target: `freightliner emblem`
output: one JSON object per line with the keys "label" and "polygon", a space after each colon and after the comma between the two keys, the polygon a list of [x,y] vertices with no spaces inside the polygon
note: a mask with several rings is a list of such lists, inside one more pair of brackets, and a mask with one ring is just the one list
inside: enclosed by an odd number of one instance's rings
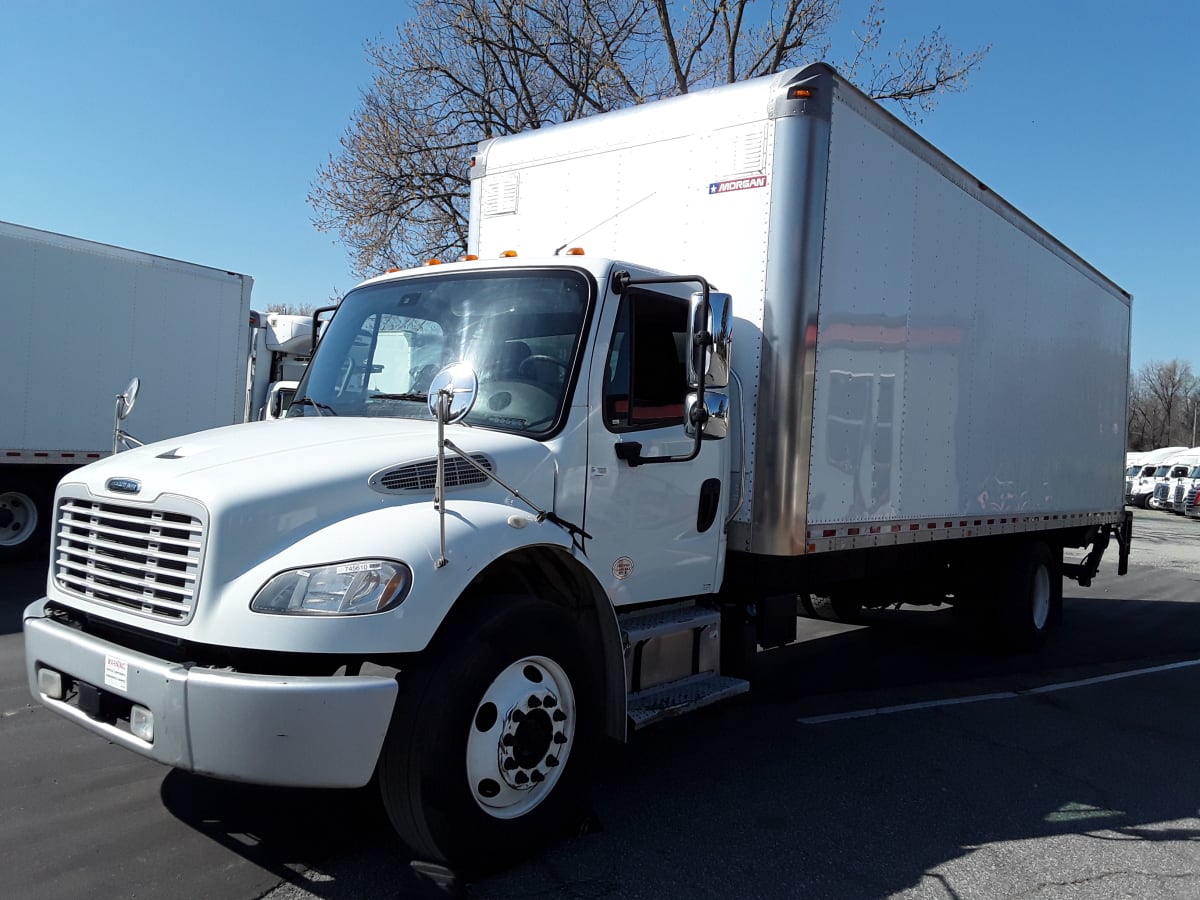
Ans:
{"label": "freightliner emblem", "polygon": [[140,482],[136,479],[128,478],[115,477],[107,480],[106,486],[110,491],[129,494],[135,494],[140,492],[141,486]]}

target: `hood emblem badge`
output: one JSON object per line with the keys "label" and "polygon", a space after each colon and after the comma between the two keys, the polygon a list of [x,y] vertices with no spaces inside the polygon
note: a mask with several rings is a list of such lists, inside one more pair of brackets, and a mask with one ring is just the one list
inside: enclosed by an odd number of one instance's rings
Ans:
{"label": "hood emblem badge", "polygon": [[118,477],[108,478],[106,484],[106,488],[111,491],[119,493],[130,494],[136,494],[140,492],[141,488],[141,483],[137,480],[132,478]]}

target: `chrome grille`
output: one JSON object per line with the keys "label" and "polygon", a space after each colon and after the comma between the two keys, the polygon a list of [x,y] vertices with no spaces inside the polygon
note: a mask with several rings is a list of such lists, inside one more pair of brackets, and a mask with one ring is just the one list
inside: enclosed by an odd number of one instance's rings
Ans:
{"label": "chrome grille", "polygon": [[67,497],[59,503],[54,562],[54,578],[61,589],[84,598],[110,604],[153,617],[175,621],[187,620],[193,612],[203,544],[203,523],[199,518],[184,512]]}
{"label": "chrome grille", "polygon": [[[391,491],[434,491],[437,467],[437,460],[428,460],[399,467],[378,474],[371,479],[371,484],[378,490]],[[460,457],[448,455],[445,461],[445,487],[454,487],[481,483],[487,480],[486,476]],[[493,471],[492,462],[483,454],[475,454],[470,458],[489,472]]]}

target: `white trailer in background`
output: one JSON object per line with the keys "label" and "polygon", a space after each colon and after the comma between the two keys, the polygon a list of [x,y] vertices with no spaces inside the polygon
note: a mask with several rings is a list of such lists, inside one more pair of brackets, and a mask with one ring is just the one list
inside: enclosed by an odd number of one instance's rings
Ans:
{"label": "white trailer in background", "polygon": [[[249,276],[0,221],[0,276],[3,280],[3,326],[0,330],[0,359],[4,360],[0,422],[0,562],[44,550],[52,494],[59,479],[72,469],[112,453],[114,397],[135,375],[141,379],[135,434],[147,442],[247,420],[263,407],[270,387],[263,376],[298,379],[312,344],[301,317],[281,317],[280,324],[254,327]],[[249,391],[248,374],[254,372],[254,391]]]}
{"label": "white trailer in background", "polygon": [[[1130,299],[1123,291],[823,64],[482,144],[473,164],[468,261],[385,274],[350,291],[327,326],[285,421],[269,427],[235,426],[134,450],[82,470],[59,485],[56,520],[64,538],[51,563],[46,596],[24,612],[30,690],[43,704],[111,741],[169,765],[248,782],[335,787],[378,781],[392,823],[416,856],[474,868],[504,862],[560,831],[588,783],[601,740],[746,690],[757,650],[795,639],[799,597],[825,596],[841,616],[903,602],[963,605],[1004,645],[1034,648],[1060,620],[1063,575],[1089,583],[1112,536],[1126,566],[1131,524],[1115,474],[1125,452]],[[165,563],[108,555],[104,534],[140,525],[139,542],[176,547]]]}

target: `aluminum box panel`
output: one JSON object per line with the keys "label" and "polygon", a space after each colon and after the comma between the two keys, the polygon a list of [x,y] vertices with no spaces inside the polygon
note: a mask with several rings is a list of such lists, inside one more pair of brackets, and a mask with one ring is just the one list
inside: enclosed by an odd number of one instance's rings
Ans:
{"label": "aluminum box panel", "polygon": [[0,449],[7,451],[111,451],[114,398],[136,374],[143,382],[129,430],[147,442],[241,421],[245,415],[251,279],[244,275],[0,222],[0,268],[5,280],[0,307],[6,326],[0,330],[0,356],[7,361],[3,396],[6,414],[0,418]]}
{"label": "aluminum box panel", "polygon": [[960,170],[946,168],[936,156],[896,140],[894,132],[844,101],[834,106],[821,280],[808,515],[809,526],[1004,513],[1077,513],[1121,509],[1121,485],[1112,474],[1124,451],[1129,304],[1127,298],[980,186],[965,191]]}

